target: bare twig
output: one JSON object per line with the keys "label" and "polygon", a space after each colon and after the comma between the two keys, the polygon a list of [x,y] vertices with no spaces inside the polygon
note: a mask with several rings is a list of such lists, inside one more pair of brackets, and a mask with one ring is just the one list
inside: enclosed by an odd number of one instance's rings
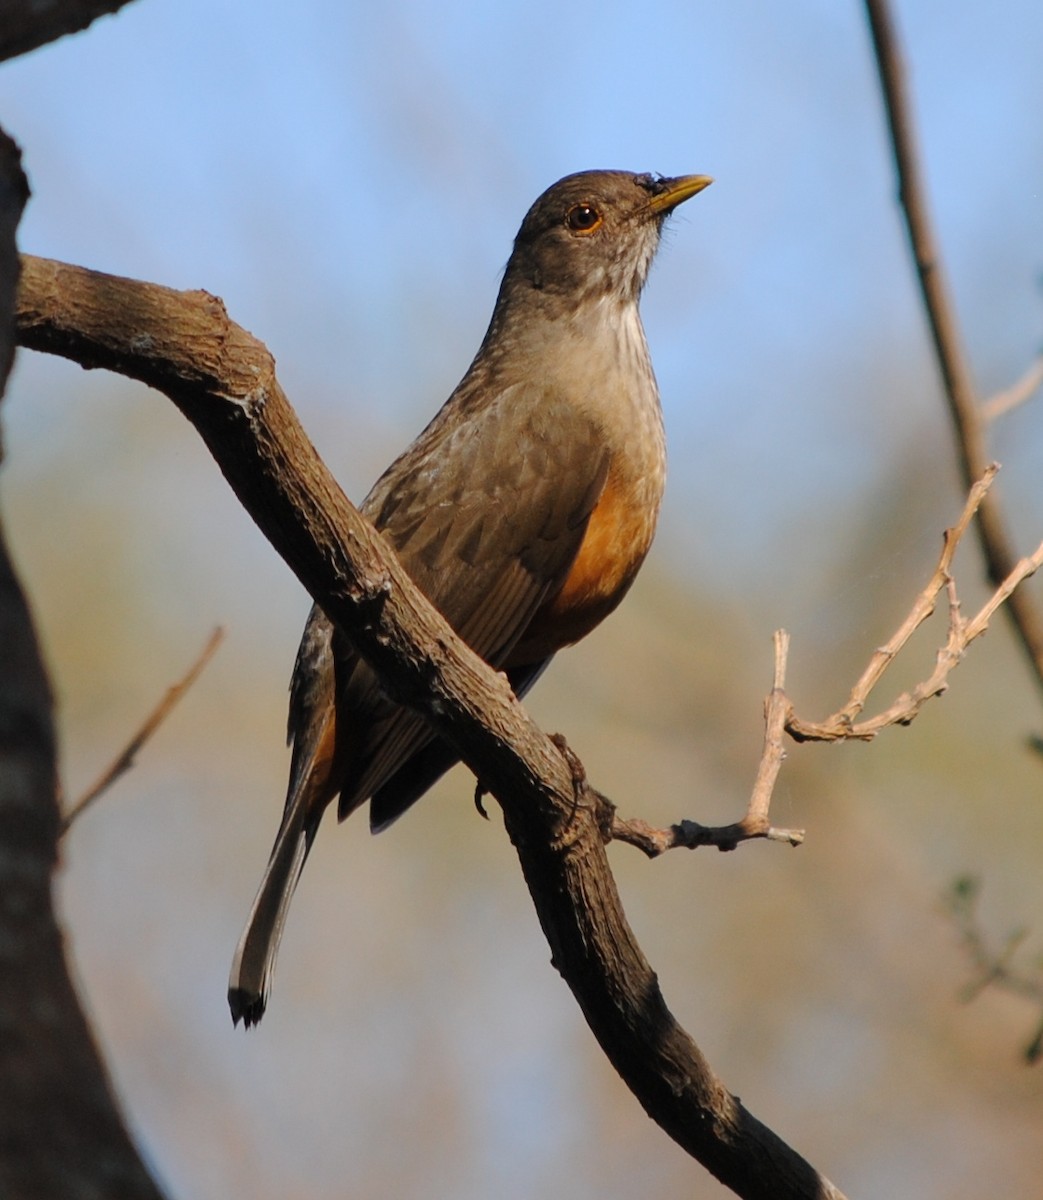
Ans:
{"label": "bare twig", "polygon": [[[955,881],[946,897],[946,906],[956,922],[964,946],[976,970],[976,977],[963,990],[961,998],[968,1003],[989,986],[995,986],[1028,1000],[1043,1012],[1043,976],[1037,964],[1035,974],[1015,964],[1014,959],[1026,936],[1025,929],[1014,930],[998,949],[992,946],[979,918],[977,904],[981,889],[980,881],[972,876],[963,876]],[[1043,1059],[1043,1018],[1023,1052],[1027,1062],[1033,1064]]]}
{"label": "bare twig", "polygon": [[[786,724],[787,731],[798,741],[872,740],[885,727],[910,724],[927,701],[947,689],[949,673],[958,665],[970,644],[984,633],[995,611],[1015,594],[1019,585],[1043,565],[1043,542],[1033,554],[1018,561],[977,613],[969,620],[962,618],[955,583],[949,571],[956,548],[979,506],[983,503],[996,469],[990,466],[983,478],[974,484],[958,523],[945,531],[941,555],[931,579],[915,601],[910,612],[888,643],[876,651],[844,706],[821,722],[806,722],[791,712]],[[870,719],[857,720],[876,684],[918,627],[933,613],[937,597],[944,587],[948,598],[949,626],[945,644],[938,650],[933,671],[925,680],[896,698],[888,708]]]}
{"label": "bare twig", "polygon": [[132,767],[137,754],[182,697],[191,687],[214,655],[224,636],[223,627],[217,627],[211,634],[201,653],[183,678],[169,687],[159,704],[155,707],[118,755],[79,799],[61,818],[61,834],[66,833],[73,821],[100,797],[115,781]]}
{"label": "bare twig", "polygon": [[981,405],[981,420],[987,424],[1008,413],[1031,399],[1043,384],[1043,356],[1042,354],[1012,386],[995,394]]}
{"label": "bare twig", "polygon": [[[899,196],[935,351],[957,436],[961,470],[967,489],[984,474],[988,461],[984,423],[929,216],[898,37],[887,0],[865,0],[899,181]],[[980,507],[976,525],[990,581],[997,586],[1013,572],[1017,560],[997,494],[992,494]],[[1023,590],[1013,594],[1007,608],[1023,648],[1033,667],[1037,683],[1043,690],[1043,619],[1028,593]]]}
{"label": "bare twig", "polygon": [[744,842],[757,839],[788,842],[792,846],[799,846],[806,836],[803,830],[780,829],[767,825],[761,826],[744,819],[725,826],[707,826],[687,819],[666,828],[659,828],[639,819],[625,819],[617,816],[612,819],[611,838],[634,846],[652,859],[672,849],[679,848],[694,849],[710,845],[723,852],[733,850]]}
{"label": "bare twig", "polygon": [[854,687],[847,703],[832,720],[849,728],[864,708],[870,694],[899,653],[919,626],[933,614],[938,593],[950,582],[952,560],[965,532],[992,484],[998,469],[995,464],[991,464],[971,488],[963,510],[957,522],[943,533],[943,547],[938,563],[930,580],[915,601],[908,616],[887,644],[874,652],[866,669]]}

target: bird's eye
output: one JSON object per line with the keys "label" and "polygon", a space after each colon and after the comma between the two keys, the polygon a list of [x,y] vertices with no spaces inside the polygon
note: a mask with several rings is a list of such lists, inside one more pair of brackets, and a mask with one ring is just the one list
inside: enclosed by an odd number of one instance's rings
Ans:
{"label": "bird's eye", "polygon": [[590,233],[597,229],[602,223],[603,218],[599,210],[593,204],[582,202],[574,205],[568,209],[565,218],[565,222],[568,228],[575,232],[585,234]]}

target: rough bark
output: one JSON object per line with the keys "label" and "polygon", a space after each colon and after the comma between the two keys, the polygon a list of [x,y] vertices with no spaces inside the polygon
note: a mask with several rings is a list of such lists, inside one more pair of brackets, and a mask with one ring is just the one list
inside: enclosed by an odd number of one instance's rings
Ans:
{"label": "rough bark", "polygon": [[[88,1200],[108,1196],[139,1200],[159,1200],[160,1194],[137,1155],[116,1108],[107,1075],[72,986],[52,903],[51,882],[56,863],[59,822],[52,698],[28,607],[12,567],[0,528],[0,921],[0,1196],[44,1200]],[[28,192],[15,144],[0,131],[0,388],[5,382],[13,351],[12,315],[18,275],[15,229]]]}

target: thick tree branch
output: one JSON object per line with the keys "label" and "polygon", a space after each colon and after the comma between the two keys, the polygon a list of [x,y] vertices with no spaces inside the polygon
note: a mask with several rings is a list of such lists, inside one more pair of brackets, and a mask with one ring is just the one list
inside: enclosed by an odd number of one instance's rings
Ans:
{"label": "thick tree branch", "polygon": [[0,28],[0,60],[23,54],[65,35],[83,30],[99,16],[113,13],[126,5],[130,0],[49,0],[45,4],[39,0],[3,0]]}
{"label": "thick tree branch", "polygon": [[[27,604],[11,564],[0,531],[0,1030],[0,1196],[55,1200],[86,1200],[118,1196],[133,1200],[160,1200],[160,1193],[138,1157],[119,1116],[104,1067],[70,981],[51,897],[51,877],[57,858],[56,750],[50,690]],[[18,269],[14,230],[28,191],[13,143],[0,131],[0,392],[6,379],[13,349],[13,309]]]}
{"label": "thick tree branch", "polygon": [[738,1195],[776,1200],[839,1198],[839,1192],[732,1097],[665,1005],[656,978],[626,921],[607,860],[597,797],[577,784],[567,757],[529,719],[503,679],[472,654],[425,601],[372,528],[348,502],[308,441],[276,380],[272,360],[263,346],[229,321],[220,302],[204,293],[182,293],[35,259],[25,259],[17,326],[20,344],[69,357],[85,366],[107,367],[152,385],[169,396],[199,431],[244,506],[301,581],[377,670],[396,699],[416,707],[455,748],[500,804],[552,954],[606,1054],[648,1112],[665,1131]]}
{"label": "thick tree branch", "polygon": [[[984,474],[989,464],[985,425],[930,218],[898,36],[887,0],[865,0],[899,182],[899,197],[935,352],[957,436],[961,474],[968,490]],[[1017,561],[998,496],[993,491],[980,506],[976,525],[990,580],[995,587],[1010,575]],[[1019,639],[1033,667],[1037,683],[1043,690],[1043,617],[1027,591],[1021,589],[1010,598],[1007,608]]]}

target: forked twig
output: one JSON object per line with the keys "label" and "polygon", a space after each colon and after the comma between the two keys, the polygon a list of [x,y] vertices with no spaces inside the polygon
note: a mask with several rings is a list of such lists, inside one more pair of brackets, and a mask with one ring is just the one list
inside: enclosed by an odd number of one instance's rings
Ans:
{"label": "forked twig", "polygon": [[138,752],[169,714],[181,698],[191,687],[214,655],[224,636],[224,629],[218,626],[211,634],[202,651],[188,671],[179,681],[169,687],[163,697],[117,756],[98,778],[61,818],[60,830],[63,835],[75,820],[107,790],[121,776],[131,768]]}
{"label": "forked twig", "polygon": [[[945,531],[942,553],[931,579],[915,601],[911,611],[889,642],[875,652],[844,706],[821,722],[806,722],[792,713],[785,728],[797,741],[871,740],[882,729],[895,724],[909,725],[929,698],[942,693],[948,685],[948,674],[960,662],[968,646],[985,631],[996,610],[1014,593],[1017,587],[1043,565],[1043,542],[1033,554],[1019,560],[974,617],[966,621],[962,616],[955,585],[950,572],[953,556],[995,476],[996,467],[992,465],[973,487],[957,524]],[[918,627],[933,613],[938,595],[944,588],[948,597],[949,625],[946,642],[937,652],[934,669],[928,678],[896,698],[886,710],[867,720],[857,720],[875,686]]]}
{"label": "forked twig", "polygon": [[765,701],[765,733],[762,753],[746,813],[738,822],[723,826],[707,826],[687,819],[665,829],[658,829],[639,819],[624,819],[613,813],[610,831],[611,838],[636,846],[651,858],[677,847],[692,849],[702,846],[713,846],[722,851],[734,850],[741,842],[756,839],[788,842],[792,847],[801,844],[805,838],[804,830],[782,829],[771,826],[768,816],[772,794],[785,754],[783,737],[791,706],[784,689],[789,637],[784,630],[775,633],[775,665],[772,689]]}
{"label": "forked twig", "polygon": [[[785,841],[798,846],[805,836],[802,830],[775,829],[769,822],[770,799],[784,758],[783,733],[798,741],[872,740],[884,727],[910,724],[930,697],[940,695],[948,685],[948,674],[958,665],[970,644],[984,633],[994,613],[1026,578],[1043,566],[1043,542],[1031,556],[1021,559],[972,618],[964,619],[951,571],[954,554],[993,482],[997,469],[994,464],[975,482],[957,522],[944,533],[942,550],[933,574],[892,637],[874,652],[844,705],[826,719],[812,723],[797,716],[785,692],[785,674],[790,636],[782,629],[774,635],[775,659],[773,686],[765,705],[765,741],[757,775],[744,818],[726,826],[713,827],[686,820],[662,830],[637,820],[626,820],[614,814],[608,828],[611,837],[635,845],[652,858],[674,847],[714,846],[729,851],[744,841],[759,838]],[[943,588],[947,596],[949,621],[946,641],[936,654],[934,669],[926,679],[898,697],[882,712],[864,720],[858,720],[875,688],[918,628],[932,615]]]}

